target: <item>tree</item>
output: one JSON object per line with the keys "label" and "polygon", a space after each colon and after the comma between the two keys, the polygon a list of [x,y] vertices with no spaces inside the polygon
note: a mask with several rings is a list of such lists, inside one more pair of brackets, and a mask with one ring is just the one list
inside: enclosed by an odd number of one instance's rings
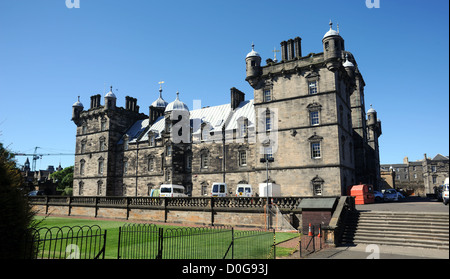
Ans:
{"label": "tree", "polygon": [[71,195],[72,191],[73,183],[73,176],[74,168],[75,167],[72,166],[65,168],[62,170],[55,172],[50,175],[50,177],[58,183],[58,187],[59,189],[64,191],[63,195]]}
{"label": "tree", "polygon": [[0,143],[0,241],[1,245],[0,254],[0,259],[12,259],[21,258],[26,257],[25,250],[27,240],[31,239],[31,228],[35,227],[39,224],[34,221],[35,214],[32,210],[27,199],[21,189],[23,181],[20,171],[16,168],[16,164],[14,160],[14,155],[4,148],[2,143]]}

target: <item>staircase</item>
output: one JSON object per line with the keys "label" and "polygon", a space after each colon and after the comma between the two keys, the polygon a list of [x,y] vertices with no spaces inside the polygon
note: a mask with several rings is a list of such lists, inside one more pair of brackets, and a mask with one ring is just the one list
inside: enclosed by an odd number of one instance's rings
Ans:
{"label": "staircase", "polygon": [[362,212],[354,211],[348,216],[345,224],[341,242],[343,245],[362,244],[369,244],[392,245],[422,248],[441,249],[449,250],[449,215],[444,213],[428,213],[388,212],[378,211]]}

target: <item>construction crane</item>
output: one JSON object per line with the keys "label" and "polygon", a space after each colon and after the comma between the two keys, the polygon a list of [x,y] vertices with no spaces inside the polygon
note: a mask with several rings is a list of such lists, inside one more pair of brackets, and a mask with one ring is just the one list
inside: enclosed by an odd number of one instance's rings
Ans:
{"label": "construction crane", "polygon": [[42,159],[43,156],[57,156],[72,155],[76,155],[72,153],[37,153],[37,149],[43,149],[40,147],[35,147],[34,152],[33,154],[21,153],[12,153],[13,155],[18,156],[32,156],[33,160],[32,167],[32,171],[36,171],[36,163],[38,159]]}

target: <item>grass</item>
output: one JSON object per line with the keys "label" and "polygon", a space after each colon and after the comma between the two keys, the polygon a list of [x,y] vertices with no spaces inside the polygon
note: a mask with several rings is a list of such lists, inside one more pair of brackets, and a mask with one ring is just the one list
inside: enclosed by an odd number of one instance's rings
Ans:
{"label": "grass", "polygon": [[[129,223],[124,221],[102,220],[81,219],[58,217],[48,217],[36,216],[37,220],[42,221],[39,227],[60,227],[67,226],[71,227],[76,226],[89,226],[98,225],[103,230],[107,230],[105,257],[107,259],[117,259],[118,247],[119,227],[123,227],[124,225]],[[227,239],[222,241],[198,241],[194,243],[201,243],[198,251],[193,251],[201,257],[201,249],[207,246],[219,246],[222,250],[229,245],[229,240]],[[276,237],[275,242],[279,243],[299,236],[297,233],[291,233],[277,232],[275,236]],[[289,255],[293,249],[280,247],[277,247],[276,252],[277,256]],[[163,225],[158,225],[158,227],[163,227],[164,230],[178,228],[173,226]],[[242,252],[238,249],[242,245],[235,245],[235,256]],[[179,252],[185,251],[187,256],[185,257],[189,257],[189,251],[179,249]],[[193,242],[197,237],[190,237]],[[154,239],[150,239],[149,241],[154,241]],[[179,245],[178,243],[173,245]],[[267,243],[267,236],[266,241]]]}

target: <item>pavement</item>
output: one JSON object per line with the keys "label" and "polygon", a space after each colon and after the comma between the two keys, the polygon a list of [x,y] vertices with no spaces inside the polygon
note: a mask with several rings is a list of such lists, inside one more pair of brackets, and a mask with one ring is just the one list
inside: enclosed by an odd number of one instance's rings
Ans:
{"label": "pavement", "polygon": [[[416,248],[399,246],[368,244],[359,244],[354,246],[344,246],[324,249],[312,254],[306,256],[307,259],[449,259],[449,250]],[[449,213],[449,206],[445,206],[442,202],[426,198],[415,197],[411,197],[399,202],[378,203],[362,205],[356,205],[356,209],[360,211],[380,211],[403,212],[419,212],[423,213],[427,212],[436,213]]]}
{"label": "pavement", "polygon": [[365,244],[359,244],[355,246],[345,246],[333,248],[328,248],[309,255],[304,258],[309,259],[449,259],[449,250],[444,250],[432,249],[414,248],[399,246],[378,245],[372,244],[369,245]]}

